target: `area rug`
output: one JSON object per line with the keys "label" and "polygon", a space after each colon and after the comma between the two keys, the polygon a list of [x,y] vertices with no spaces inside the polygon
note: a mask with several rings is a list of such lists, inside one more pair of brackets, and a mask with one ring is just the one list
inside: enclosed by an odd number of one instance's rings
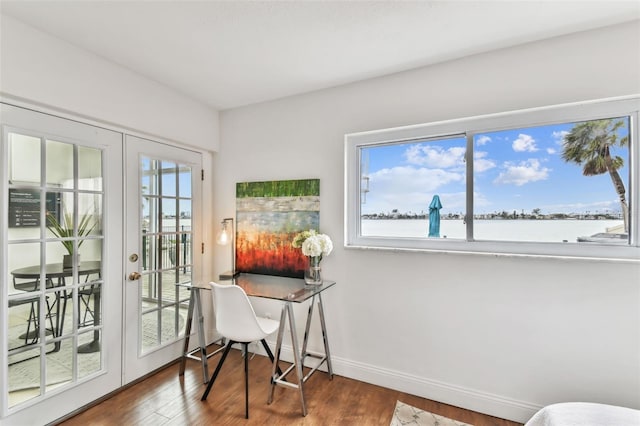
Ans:
{"label": "area rug", "polygon": [[391,421],[390,426],[414,425],[419,426],[473,426],[466,423],[458,421],[422,410],[404,403],[397,401],[392,420]]}

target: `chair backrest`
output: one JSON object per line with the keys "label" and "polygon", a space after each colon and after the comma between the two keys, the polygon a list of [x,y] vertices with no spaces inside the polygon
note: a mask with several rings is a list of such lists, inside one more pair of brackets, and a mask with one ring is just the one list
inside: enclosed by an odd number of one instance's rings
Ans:
{"label": "chair backrest", "polygon": [[246,294],[242,288],[232,284],[226,285],[220,285],[211,281],[214,311],[216,322],[216,329],[221,335],[228,339],[239,342],[251,342],[263,339],[268,335],[262,328],[259,323],[254,310]]}

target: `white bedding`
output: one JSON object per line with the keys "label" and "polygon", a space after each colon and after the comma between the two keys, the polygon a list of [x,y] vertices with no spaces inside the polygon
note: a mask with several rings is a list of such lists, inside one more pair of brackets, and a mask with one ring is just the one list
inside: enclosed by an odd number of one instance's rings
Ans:
{"label": "white bedding", "polygon": [[560,403],[547,406],[538,411],[524,426],[640,426],[640,410],[602,404],[574,402],[576,403]]}

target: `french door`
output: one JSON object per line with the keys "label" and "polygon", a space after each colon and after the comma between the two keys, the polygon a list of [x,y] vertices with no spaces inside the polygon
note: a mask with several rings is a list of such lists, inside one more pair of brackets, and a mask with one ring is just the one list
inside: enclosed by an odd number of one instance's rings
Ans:
{"label": "french door", "polygon": [[202,238],[200,230],[202,157],[200,153],[132,136],[126,135],[127,184],[126,189],[127,209],[126,213],[125,308],[125,337],[124,382],[128,383],[174,360],[181,355],[190,291],[180,285],[197,281],[196,272],[202,270],[200,263],[200,249]]}
{"label": "french door", "polygon": [[176,359],[181,355],[190,292],[180,285],[201,279],[201,181],[202,157],[200,153],[1,103],[0,123],[0,249],[0,423],[4,425],[47,424]]}
{"label": "french door", "polygon": [[123,171],[122,164],[123,136],[119,133],[2,103],[1,115],[0,215],[2,219],[0,238],[1,255],[0,308],[2,333],[0,339],[0,424],[46,424],[120,387],[122,383],[122,255],[123,201],[121,194]]}

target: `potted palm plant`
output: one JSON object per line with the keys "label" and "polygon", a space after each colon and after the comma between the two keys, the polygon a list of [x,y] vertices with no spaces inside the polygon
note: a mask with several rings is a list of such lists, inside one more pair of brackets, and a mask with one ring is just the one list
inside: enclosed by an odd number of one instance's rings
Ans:
{"label": "potted palm plant", "polygon": [[[57,219],[56,215],[51,212],[47,212],[47,228],[58,238],[64,239],[60,241],[65,248],[68,254],[63,256],[63,268],[71,268],[73,264],[74,246],[74,241],[65,238],[70,238],[74,237],[73,221],[72,214],[68,212],[64,212],[61,216],[61,221]],[[79,219],[77,230],[78,244],[78,250],[85,240],[79,238],[86,236],[92,232],[96,225],[92,215],[84,214]]]}

